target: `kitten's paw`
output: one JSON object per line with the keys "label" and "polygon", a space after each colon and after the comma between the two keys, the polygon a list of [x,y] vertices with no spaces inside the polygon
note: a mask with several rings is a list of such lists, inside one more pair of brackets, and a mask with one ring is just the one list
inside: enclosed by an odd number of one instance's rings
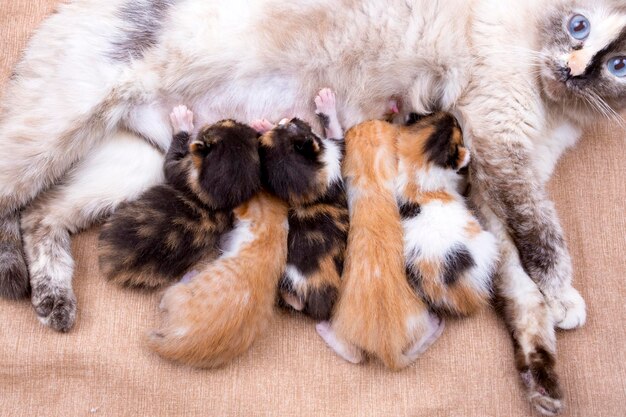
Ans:
{"label": "kitten's paw", "polygon": [[38,285],[33,288],[31,300],[36,313],[41,323],[51,328],[60,332],[67,332],[73,327],[76,317],[76,299],[72,290],[65,288],[57,288],[46,285]]}
{"label": "kitten's paw", "polygon": [[250,123],[250,126],[259,133],[263,134],[271,130],[275,127],[275,125],[266,119],[262,119],[258,120],[255,120]]}
{"label": "kitten's paw", "polygon": [[584,300],[578,291],[570,285],[562,291],[562,292],[559,296],[552,299],[548,298],[548,303],[554,319],[556,327],[566,330],[582,327],[586,321],[586,305]]}
{"label": "kitten's paw", "polygon": [[193,112],[183,105],[178,105],[180,106],[175,107],[170,115],[170,118],[172,125],[174,133],[178,133],[182,132],[189,133],[193,132],[194,128],[193,123]]}
{"label": "kitten's paw", "polygon": [[280,293],[282,300],[296,311],[300,311],[317,321],[321,321],[330,320],[334,306],[338,297],[339,289],[332,281],[320,282],[313,284],[310,281],[306,282],[301,282],[295,287],[289,278],[283,277],[279,284]]}
{"label": "kitten's paw", "polygon": [[315,98],[314,102],[316,106],[316,114],[320,115],[321,114],[328,116],[336,112],[336,100],[334,92],[328,88],[323,88],[318,94]]}
{"label": "kitten's paw", "polygon": [[316,331],[327,344],[330,347],[341,357],[350,363],[357,364],[361,363],[364,359],[363,352],[358,348],[345,341],[341,340],[334,331],[330,322],[324,321],[326,322],[321,322],[316,325]]}
{"label": "kitten's paw", "polygon": [[5,243],[2,254],[0,252],[0,297],[11,299],[19,299],[27,297],[30,290],[29,275],[27,266],[20,247],[16,247]]}
{"label": "kitten's paw", "polygon": [[428,315],[426,332],[413,344],[405,354],[407,356],[415,359],[421,355],[432,346],[437,339],[441,336],[445,328],[445,321],[441,318],[431,313],[427,313]]}

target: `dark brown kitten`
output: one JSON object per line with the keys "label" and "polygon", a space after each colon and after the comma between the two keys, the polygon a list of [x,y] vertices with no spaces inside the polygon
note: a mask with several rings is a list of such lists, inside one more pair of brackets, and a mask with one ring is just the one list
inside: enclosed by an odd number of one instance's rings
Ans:
{"label": "dark brown kitten", "polygon": [[279,285],[280,296],[285,303],[317,320],[329,320],[337,297],[343,266],[349,223],[348,209],[343,181],[341,175],[341,160],[343,156],[343,133],[337,120],[334,96],[330,90],[324,88],[317,97],[318,112],[329,138],[323,139],[314,134],[309,125],[298,119],[293,119],[274,128],[262,136],[259,151],[261,156],[264,185],[272,192],[289,203],[289,226],[287,267]]}
{"label": "dark brown kitten", "polygon": [[222,121],[202,129],[193,142],[189,132],[193,131],[193,114],[183,106],[175,108],[171,116],[175,134],[164,164],[166,184],[154,187],[142,195],[138,200],[123,204],[104,226],[100,236],[99,247],[100,268],[108,279],[123,285],[135,287],[156,287],[180,279],[189,269],[202,260],[215,259],[219,253],[218,245],[220,237],[232,228],[233,218],[232,209],[249,199],[260,190],[260,164],[258,152],[258,133],[248,126],[231,120]]}

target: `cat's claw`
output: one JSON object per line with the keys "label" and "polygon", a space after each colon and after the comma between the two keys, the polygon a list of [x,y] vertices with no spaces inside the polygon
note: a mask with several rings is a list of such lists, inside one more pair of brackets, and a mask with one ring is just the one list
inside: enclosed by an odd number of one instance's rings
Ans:
{"label": "cat's claw", "polygon": [[182,132],[189,133],[193,132],[194,127],[193,122],[193,112],[183,105],[178,105],[180,106],[175,107],[170,115],[170,119],[172,124],[174,134]]}

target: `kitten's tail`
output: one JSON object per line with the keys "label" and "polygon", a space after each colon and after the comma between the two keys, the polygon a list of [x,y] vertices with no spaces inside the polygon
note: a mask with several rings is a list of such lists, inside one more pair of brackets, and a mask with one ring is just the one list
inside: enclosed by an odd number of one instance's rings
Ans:
{"label": "kitten's tail", "polygon": [[209,368],[222,366],[249,349],[258,336],[266,329],[273,316],[277,284],[286,264],[287,248],[286,208],[282,203],[264,196],[255,198],[243,208],[236,209],[237,223],[231,234],[231,244],[235,246],[189,282],[176,284],[165,293],[160,307],[164,314],[161,326],[149,335],[148,345],[164,358],[198,367]]}

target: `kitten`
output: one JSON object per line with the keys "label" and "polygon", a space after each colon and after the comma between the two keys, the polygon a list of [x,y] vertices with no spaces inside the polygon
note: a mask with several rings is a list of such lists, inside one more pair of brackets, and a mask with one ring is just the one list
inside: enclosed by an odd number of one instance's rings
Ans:
{"label": "kitten", "polygon": [[193,122],[193,113],[183,106],[178,106],[171,115],[171,120],[176,133],[165,160],[164,171],[167,184],[152,187],[137,200],[120,206],[102,229],[99,242],[99,258],[101,270],[109,280],[128,286],[155,287],[177,280],[194,265],[204,259],[214,259],[219,255],[218,244],[220,237],[232,227],[232,209],[247,200],[260,190],[260,166],[257,133],[250,127],[228,119],[203,128],[192,142]]}
{"label": "kitten", "polygon": [[234,210],[235,228],[227,234],[222,255],[200,271],[188,281],[179,283],[166,290],[161,302],[162,320],[157,329],[149,335],[149,346],[164,358],[194,366],[210,368],[222,366],[248,350],[257,337],[262,334],[273,316],[276,286],[285,266],[287,255],[287,204],[265,192],[261,192]]}
{"label": "kitten", "polygon": [[[343,265],[349,224],[347,203],[341,172],[341,163],[343,151],[343,131],[338,121],[334,93],[329,89],[322,89],[315,99],[317,113],[324,127],[327,139],[322,139],[315,135],[307,123],[294,119],[288,124],[276,127],[270,133],[263,136],[260,149],[264,181],[269,190],[289,202],[289,228],[287,268],[278,286],[283,301],[296,310],[301,311],[316,320],[328,320],[337,297]],[[260,121],[252,124],[262,130],[273,127],[269,122]]]}
{"label": "kitten", "polygon": [[378,356],[387,367],[396,370],[406,367],[433,343],[443,330],[443,321],[431,314],[407,282],[403,258],[402,230],[399,212],[394,196],[394,181],[397,175],[396,146],[398,131],[393,125],[378,120],[361,124],[349,130],[346,135],[346,155],[343,167],[343,174],[346,181],[350,219],[350,233],[348,239],[346,260],[340,294],[331,322],[320,322],[317,327],[318,333],[337,354],[354,364],[362,361],[364,352]]}
{"label": "kitten", "polygon": [[490,303],[492,276],[495,271],[498,253],[495,237],[482,229],[478,221],[468,208],[459,188],[462,178],[457,171],[467,167],[470,161],[470,151],[464,146],[462,132],[455,118],[450,114],[441,112],[420,118],[412,117],[410,126],[401,128],[398,140],[398,176],[396,182],[396,193],[404,231],[404,250],[407,273],[410,282],[420,296],[437,312],[465,316],[475,312]]}
{"label": "kitten", "polygon": [[[47,271],[46,275],[30,273],[33,306],[39,310],[41,300],[52,300],[51,312],[72,327],[76,306],[67,309],[72,272],[69,233],[94,223],[115,202],[132,199],[152,180],[146,171],[137,170],[143,180],[130,185],[124,176],[112,178],[106,168],[118,162],[113,152],[93,162],[99,144],[119,138],[124,129],[165,150],[172,139],[166,116],[174,102],[187,101],[205,124],[236,114],[244,121],[295,113],[311,123],[316,117],[308,99],[323,85],[332,86],[343,98],[338,108],[345,127],[379,116],[389,97],[402,97],[408,108],[425,114],[437,107],[459,115],[472,152],[472,200],[485,216],[488,229],[497,235],[503,257],[498,273],[497,292],[506,305],[506,319],[515,342],[518,368],[534,406],[543,413],[554,414],[563,410],[562,395],[554,368],[556,345],[555,325],[568,330],[585,324],[585,302],[573,286],[571,260],[554,205],[544,188],[560,156],[580,138],[584,129],[598,119],[626,109],[626,37],[626,10],[622,0],[543,0],[523,2],[515,0],[384,1],[334,2],[332,8],[322,1],[292,2],[273,0],[214,2],[191,0],[182,2],[113,0],[74,2],[62,6],[37,31],[6,89],[0,111],[0,245],[4,262],[0,267],[0,295],[18,297],[27,293],[29,273],[22,257],[17,212],[42,192],[48,202],[29,214],[43,219],[46,212],[61,212],[76,203],[74,196],[85,196],[69,218],[50,216],[45,229],[54,231],[54,236],[32,234],[30,268]],[[68,170],[83,162],[84,177],[67,177]],[[195,31],[191,42],[189,28],[205,27],[209,15],[211,31]],[[137,159],[150,158],[150,149],[137,150]],[[80,178],[92,178],[87,190]]]}

